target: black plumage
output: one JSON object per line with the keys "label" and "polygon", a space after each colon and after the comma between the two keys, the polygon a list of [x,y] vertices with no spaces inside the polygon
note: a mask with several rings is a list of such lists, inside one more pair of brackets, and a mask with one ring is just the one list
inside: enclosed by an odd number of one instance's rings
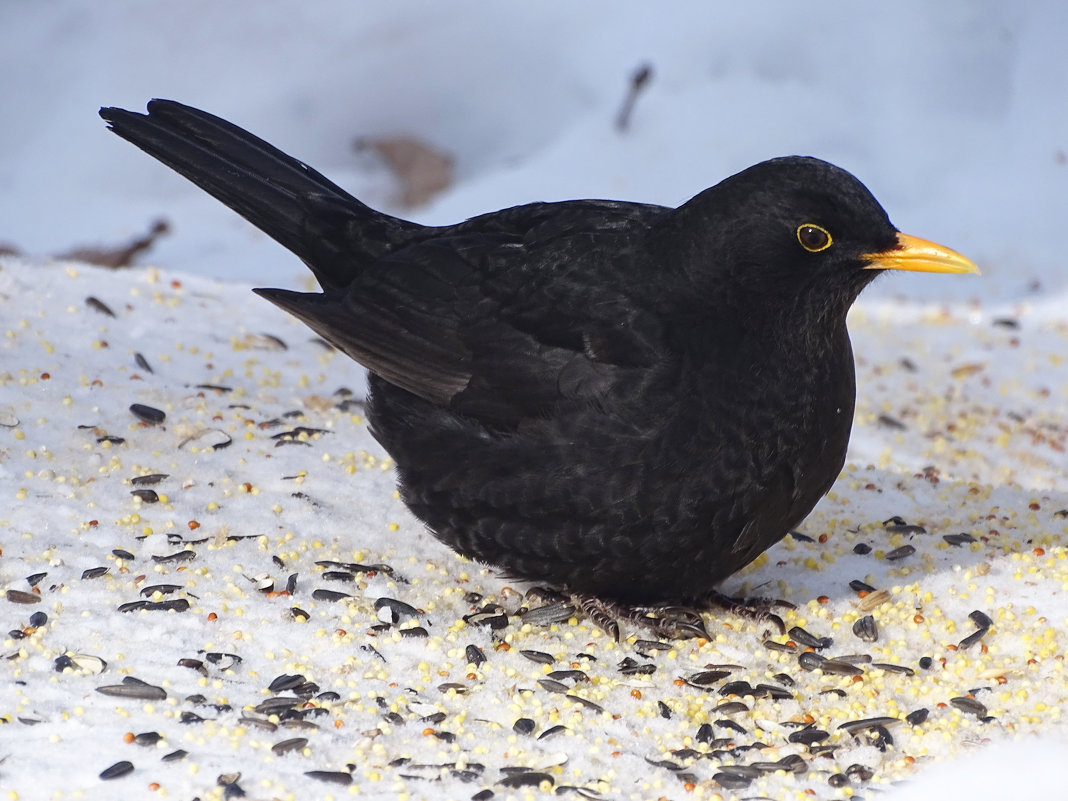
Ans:
{"label": "black plumage", "polygon": [[374,434],[397,463],[403,500],[437,537],[462,553],[523,578],[633,605],[699,600],[799,524],[831,486],[844,463],[854,410],[855,382],[845,314],[859,293],[883,268],[974,273],[974,265],[952,251],[899,233],[869,191],[849,173],[816,158],[788,157],[759,163],[704,191],[677,209],[645,204],[592,200],[529,204],[487,214],[451,226],[426,227],[374,211],[305,165],[227,121],[171,101],[153,100],[147,116],[109,107],[100,111],[112,130],[193,181],[299,256],[315,274],[323,293],[256,289],[371,371],[368,415]]}

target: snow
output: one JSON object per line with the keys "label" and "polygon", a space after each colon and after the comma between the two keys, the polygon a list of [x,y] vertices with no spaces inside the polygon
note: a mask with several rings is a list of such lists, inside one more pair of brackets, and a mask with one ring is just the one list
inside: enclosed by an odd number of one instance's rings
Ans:
{"label": "snow", "polygon": [[[786,541],[727,584],[727,591],[758,590],[801,605],[791,624],[834,637],[836,654],[878,647],[914,670],[921,655],[948,657],[948,664],[916,679],[867,676],[880,698],[837,707],[819,691],[849,685],[801,672],[795,698],[780,708],[756,701],[780,759],[788,732],[771,724],[811,710],[841,750],[826,768],[875,767],[878,788],[907,774],[911,781],[886,796],[901,801],[974,788],[971,798],[1052,795],[1063,737],[1068,265],[1060,242],[1068,208],[1068,6],[1054,1],[855,4],[90,1],[0,5],[0,239],[29,255],[0,261],[0,587],[30,591],[25,575],[46,572],[40,602],[1,603],[4,631],[44,610],[50,622],[24,638],[1,640],[0,787],[13,798],[66,798],[75,789],[99,794],[104,767],[127,758],[135,773],[117,781],[125,798],[209,795],[219,774],[239,772],[249,796],[468,797],[492,785],[500,798],[534,792],[496,786],[500,766],[550,767],[558,785],[603,778],[607,797],[733,798],[712,783],[713,762],[687,766],[699,779],[693,792],[649,762],[685,746],[677,729],[710,697],[672,682],[710,662],[764,666],[797,675],[796,657],[779,663],[760,646],[761,628],[710,620],[713,642],[646,661],[583,622],[508,632],[514,649],[495,652],[488,630],[458,623],[478,591],[514,611],[520,601],[484,568],[461,560],[422,531],[393,495],[388,462],[356,410],[338,410],[339,386],[362,393],[363,372],[247,290],[250,285],[304,287],[302,265],[213,199],[107,132],[95,110],[105,104],[141,110],[148,98],[166,96],[221,114],[304,160],[370,204],[426,223],[450,222],[515,203],[590,196],[675,204],[756,160],[804,152],[849,168],[875,192],[902,231],[943,242],[976,259],[983,277],[886,276],[864,294],[851,322],[858,357],[858,410],[847,473],[802,530],[826,543]],[[454,156],[457,181],[428,206],[402,211],[388,172],[353,141],[370,135],[415,134]],[[237,720],[281,673],[302,673],[341,696],[315,731],[265,732]],[[130,239],[159,216],[173,232],[127,273],[48,261],[74,246]],[[544,673],[517,653],[524,648],[557,656],[556,669],[581,661],[579,651],[599,656],[584,667],[598,681],[575,690],[621,716],[617,720],[534,689]],[[846,720],[931,707],[929,735],[901,724],[886,755],[833,728]],[[452,763],[475,752],[488,768],[475,782],[401,780],[390,758]],[[367,633],[378,618],[372,602],[383,595],[421,608],[428,639]],[[874,647],[850,634],[857,613],[849,580],[897,590],[879,612],[881,639]],[[820,797],[846,797],[812,764],[806,777],[765,777],[744,793],[792,798],[804,786]],[[363,576],[363,585],[322,580],[316,560],[387,562],[412,583]],[[185,612],[116,612],[146,585],[174,583],[192,606]],[[131,674],[168,690],[168,701],[127,702],[93,692]],[[625,134],[614,121],[631,74],[647,62],[655,71]],[[974,608],[996,619],[983,658],[944,647],[966,637]],[[558,708],[571,733],[544,741],[518,737],[511,724],[521,715],[537,720],[539,734]],[[54,672],[53,663],[65,651],[94,654],[109,662],[103,675]],[[160,763],[164,749],[143,749],[122,740],[125,731],[159,730],[184,762]],[[292,597],[259,594],[247,577],[300,575]],[[935,706],[974,689],[996,721]],[[207,663],[204,675],[176,663],[222,651],[244,660],[229,672]],[[129,478],[159,471],[159,505],[136,501]],[[315,782],[302,774],[358,763],[349,788]],[[445,711],[455,744],[422,734],[426,709]],[[143,427],[129,414],[132,402],[165,409],[165,426]],[[271,435],[300,424],[329,432],[277,448]],[[621,684],[615,665],[626,655],[660,667]],[[895,514],[928,529],[925,535],[891,534],[879,524]],[[908,543],[918,550],[898,563],[851,549],[867,541],[879,554]],[[216,452],[186,439],[220,428],[235,440]],[[186,564],[151,561],[207,536]],[[270,745],[306,735],[309,749],[274,757]],[[481,670],[469,671],[464,645],[477,643],[489,657]],[[941,537],[965,530],[988,540],[949,547]],[[231,703],[237,713],[196,706],[183,699],[200,692],[210,703]],[[311,598],[324,587],[354,594],[339,604]],[[115,312],[114,318],[85,305],[93,295]],[[179,724],[178,714],[193,710],[208,722]],[[83,570],[106,565],[111,572],[93,580]],[[382,714],[400,713],[405,724],[382,724]],[[295,622],[290,607],[304,609],[308,623]]]}

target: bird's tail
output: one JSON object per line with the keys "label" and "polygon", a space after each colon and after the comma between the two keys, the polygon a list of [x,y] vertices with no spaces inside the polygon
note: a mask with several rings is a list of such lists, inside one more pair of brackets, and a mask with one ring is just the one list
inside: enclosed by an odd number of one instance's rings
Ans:
{"label": "bird's tail", "polygon": [[250,133],[218,117],[173,101],[157,99],[148,102],[148,115],[115,108],[102,108],[99,113],[111,130],[192,181],[300,257],[311,268],[324,289],[347,286],[364,257],[378,257],[418,236],[421,226],[373,210],[311,168]]}

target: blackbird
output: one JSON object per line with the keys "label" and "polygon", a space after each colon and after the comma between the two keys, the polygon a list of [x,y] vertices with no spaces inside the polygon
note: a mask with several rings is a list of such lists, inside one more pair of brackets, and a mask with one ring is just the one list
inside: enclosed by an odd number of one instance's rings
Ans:
{"label": "blackbird", "polygon": [[678,207],[602,200],[530,203],[439,227],[423,226],[373,210],[311,168],[227,121],[173,101],[152,100],[145,115],[111,107],[99,111],[115,132],[209,192],[299,257],[313,271],[322,293],[255,289],[370,371],[367,413],[372,432],[396,462],[402,499],[436,536],[458,552],[519,577],[624,608],[700,602],[716,596],[715,586],[785,536],[831,487],[844,463],[854,410],[856,377],[845,315],[860,292],[885,269],[975,274],[975,264],[952,250],[899,232],[867,188],[847,171],[813,157],[779,157],[738,172]]}

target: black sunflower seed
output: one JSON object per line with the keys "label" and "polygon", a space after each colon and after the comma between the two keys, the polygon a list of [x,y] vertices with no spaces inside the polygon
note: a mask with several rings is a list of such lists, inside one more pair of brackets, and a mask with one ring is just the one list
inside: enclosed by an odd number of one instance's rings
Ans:
{"label": "black sunflower seed", "polygon": [[950,703],[955,707],[966,713],[974,714],[978,718],[985,718],[988,714],[987,707],[975,699],[965,696],[950,698]]}
{"label": "black sunflower seed", "polygon": [[166,762],[178,761],[185,758],[188,754],[188,752],[181,749],[165,754],[161,759],[161,761]]}
{"label": "black sunflower seed", "polygon": [[114,317],[116,316],[111,308],[105,303],[94,296],[88,296],[85,301],[88,306],[93,309],[110,317]]}
{"label": "black sunflower seed", "polygon": [[920,708],[908,714],[905,719],[908,724],[914,726],[920,725],[926,721],[929,715],[929,710],[926,708]]}
{"label": "black sunflower seed", "polygon": [[169,477],[169,474],[157,473],[139,476],[130,479],[132,485],[140,487],[156,485],[165,479]]}
{"label": "black sunflower seed", "polygon": [[851,580],[849,583],[849,588],[856,592],[866,591],[867,592],[873,592],[876,588],[860,580]]}
{"label": "black sunflower seed", "polygon": [[138,700],[163,700],[167,698],[167,692],[162,688],[138,681],[129,682],[127,676],[123,683],[118,685],[107,685],[96,688],[97,692],[106,695]]}
{"label": "black sunflower seed", "polygon": [[416,608],[400,600],[387,597],[380,597],[375,601],[374,607],[377,612],[387,608],[390,615],[390,619],[392,623],[397,623],[403,620],[417,618],[420,613]]}
{"label": "black sunflower seed", "polygon": [[512,728],[517,733],[527,735],[533,732],[536,726],[535,722],[529,718],[519,718],[514,723]]}
{"label": "black sunflower seed", "polygon": [[944,535],[943,538],[948,544],[955,546],[972,543],[976,541],[975,537],[967,533],[961,532],[963,533]]}
{"label": "black sunflower seed", "polygon": [[313,591],[312,596],[313,600],[327,601],[329,602],[338,601],[354,597],[350,594],[321,588]]}
{"label": "black sunflower seed", "polygon": [[106,566],[101,566],[84,570],[81,575],[82,580],[91,580],[103,576],[108,572],[110,568]]}
{"label": "black sunflower seed", "polygon": [[99,778],[103,780],[112,780],[127,775],[133,771],[134,767],[132,763],[124,760],[111,765],[99,774]]}
{"label": "black sunflower seed", "polygon": [[195,560],[196,556],[195,551],[189,550],[181,550],[172,554],[160,556],[154,555],[151,557],[153,562],[160,564],[184,562]]}
{"label": "black sunflower seed", "polygon": [[552,776],[547,773],[527,770],[523,768],[523,772],[519,772],[509,775],[498,781],[499,786],[511,788],[534,787],[538,787],[543,782],[547,782],[551,785],[555,784]]}
{"label": "black sunflower seed", "polygon": [[878,640],[878,628],[875,619],[871,614],[860,618],[853,624],[852,631],[861,640],[867,642],[874,642]]}
{"label": "black sunflower seed", "polygon": [[853,552],[859,555],[866,555],[872,552],[872,548],[869,544],[865,543],[858,543],[853,547]]}
{"label": "black sunflower seed", "polygon": [[854,720],[839,725],[838,729],[850,734],[862,730],[888,726],[899,722],[899,718],[884,716],[872,718]]}
{"label": "black sunflower seed", "polygon": [[567,727],[563,725],[555,725],[546,730],[539,735],[537,739],[540,740],[544,740],[549,738],[562,732],[567,731]]}
{"label": "black sunflower seed", "polygon": [[817,650],[821,650],[826,648],[833,644],[833,639],[828,637],[817,637],[800,627],[794,626],[787,632],[789,637],[800,645],[806,647],[810,647]]}
{"label": "black sunflower seed", "polygon": [[135,555],[121,548],[117,548],[112,550],[113,555],[119,558],[127,561],[131,561],[135,559]]}
{"label": "black sunflower seed", "polygon": [[284,740],[277,743],[271,747],[271,751],[277,755],[282,755],[294,751],[298,751],[304,748],[308,742],[308,738],[299,737]]}
{"label": "black sunflower seed", "polygon": [[21,604],[36,604],[41,602],[41,598],[38,594],[12,589],[6,590],[6,597],[9,602]]}
{"label": "black sunflower seed", "polygon": [[830,737],[829,733],[825,731],[813,728],[807,728],[791,733],[788,737],[788,742],[806,745],[810,745],[822,742]]}
{"label": "black sunflower seed", "polygon": [[304,684],[306,680],[304,676],[300,674],[281,674],[272,681],[268,686],[268,691],[277,693],[287,691]]}
{"label": "black sunflower seed", "polygon": [[329,783],[341,785],[350,785],[352,782],[352,776],[349,772],[335,771],[314,770],[312,771],[307,771],[303,774],[310,778]]}
{"label": "black sunflower seed", "polygon": [[129,411],[136,417],[147,424],[161,424],[166,418],[166,413],[159,409],[138,403],[134,403],[129,407]]}
{"label": "black sunflower seed", "polygon": [[465,653],[465,657],[468,663],[473,665],[477,668],[487,661],[485,654],[480,648],[473,644],[466,645]]}
{"label": "black sunflower seed", "polygon": [[885,554],[885,559],[888,561],[896,561],[907,557],[913,554],[916,550],[914,546],[907,544],[894,549]]}
{"label": "black sunflower seed", "polygon": [[535,650],[524,649],[519,652],[520,654],[529,660],[540,664],[551,665],[555,660],[553,656],[547,653]]}
{"label": "black sunflower seed", "polygon": [[147,503],[151,504],[158,503],[160,499],[158,493],[154,490],[145,488],[131,491],[132,496],[140,499],[143,503]]}

